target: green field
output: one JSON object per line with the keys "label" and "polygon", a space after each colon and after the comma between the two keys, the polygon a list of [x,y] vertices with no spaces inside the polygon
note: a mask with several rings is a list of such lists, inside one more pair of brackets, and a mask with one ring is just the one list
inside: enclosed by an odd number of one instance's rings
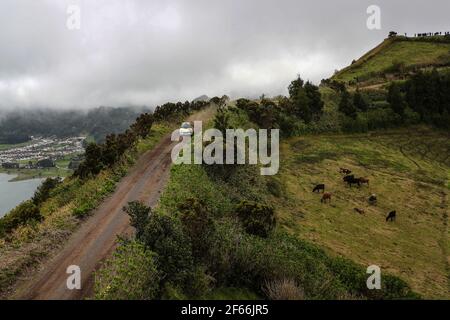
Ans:
{"label": "green field", "polygon": [[422,66],[435,65],[449,63],[450,43],[441,43],[414,41],[395,41],[389,39],[362,57],[353,64],[337,73],[332,79],[343,81],[351,81],[358,77],[372,78],[377,74],[382,73],[396,62],[403,62],[406,68],[413,66]]}
{"label": "green field", "polygon": [[8,150],[11,149],[25,146],[31,143],[32,142],[23,142],[25,143],[17,144],[0,144],[0,151],[4,150]]}
{"label": "green field", "polygon": [[[17,176],[11,181],[18,181],[38,178],[55,177],[66,177],[70,176],[73,172],[73,170],[67,168],[70,162],[70,158],[75,155],[69,155],[64,158],[56,161],[56,167],[52,168],[40,169],[6,169],[0,168],[0,173],[4,173]],[[28,163],[28,160],[20,163],[23,164]],[[37,160],[33,160],[34,163]]]}
{"label": "green field", "polygon": [[[281,171],[277,179],[282,182],[285,193],[282,198],[272,198],[284,227],[297,236],[323,246],[331,255],[341,255],[367,266],[377,264],[385,271],[399,276],[408,282],[414,290],[430,298],[450,298],[450,236],[448,226],[448,202],[450,170],[450,135],[423,128],[360,135],[339,135],[296,137],[283,142],[280,152],[282,159]],[[339,167],[349,168],[355,175],[370,178],[370,186],[348,188],[343,182]],[[332,204],[322,204],[320,195],[312,193],[314,184],[325,183],[328,192],[333,194]],[[386,224],[385,217],[392,209],[397,211],[397,222]],[[378,195],[378,204],[372,207],[367,200],[372,192]],[[353,208],[365,209],[366,214],[360,215]]]}

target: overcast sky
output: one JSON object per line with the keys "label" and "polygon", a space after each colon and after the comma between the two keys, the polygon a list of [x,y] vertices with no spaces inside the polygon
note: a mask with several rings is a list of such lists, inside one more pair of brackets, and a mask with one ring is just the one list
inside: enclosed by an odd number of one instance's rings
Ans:
{"label": "overcast sky", "polygon": [[[168,101],[189,100],[204,94],[211,96],[227,94],[233,97],[285,94],[287,85],[298,74],[317,83],[323,78],[331,76],[334,70],[344,67],[381,41],[390,30],[409,33],[450,30],[450,0],[421,1],[405,0],[368,1],[364,0],[315,1],[291,0],[111,0],[0,0],[0,110],[27,107],[82,108],[99,106],[144,105],[151,106]],[[369,30],[366,26],[368,5],[377,4],[381,9],[381,30]],[[67,28],[68,6],[76,4],[81,8],[81,29],[72,31]]]}

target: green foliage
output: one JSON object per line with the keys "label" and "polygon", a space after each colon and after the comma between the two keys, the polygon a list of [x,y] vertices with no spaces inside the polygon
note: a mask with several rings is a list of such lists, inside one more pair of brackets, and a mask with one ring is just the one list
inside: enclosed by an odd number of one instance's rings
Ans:
{"label": "green foliage", "polygon": [[345,115],[353,119],[356,119],[357,115],[357,111],[354,105],[349,92],[344,88],[341,93],[340,101],[339,103],[338,110]]}
{"label": "green foliage", "polygon": [[317,118],[322,114],[324,106],[324,102],[323,102],[321,94],[318,87],[314,85],[310,82],[308,80],[304,86],[305,91],[309,101],[309,108],[312,114],[312,116]]}
{"label": "green foliage", "polygon": [[149,134],[153,123],[154,119],[152,115],[148,113],[143,113],[137,118],[135,122],[130,128],[131,130],[141,138],[145,139]]}
{"label": "green foliage", "polygon": [[404,112],[405,112],[406,104],[400,90],[399,86],[394,82],[389,86],[389,88],[387,98],[387,102],[389,103],[392,110],[397,114],[401,116],[403,116]]}
{"label": "green foliage", "polygon": [[6,215],[0,219],[0,237],[4,236],[8,233],[20,226],[29,223],[41,221],[43,217],[40,212],[39,207],[34,204],[33,201],[29,200],[22,203],[11,211]]}
{"label": "green foliage", "polygon": [[311,102],[308,96],[308,94],[304,86],[304,82],[299,76],[296,80],[292,81],[288,89],[292,106],[292,110],[295,116],[301,119],[307,123],[311,122],[313,113],[310,107]]}
{"label": "green foliage", "polygon": [[382,280],[382,286],[381,290],[369,290],[366,285],[367,275],[364,269],[347,259],[338,257],[330,260],[328,265],[337,277],[348,289],[352,295],[360,295],[370,299],[384,300],[389,299],[420,299],[419,295],[413,292],[405,282],[397,277],[389,275],[383,275]]}
{"label": "green foliage", "polygon": [[189,236],[192,244],[192,252],[195,259],[201,261],[203,257],[207,257],[214,232],[215,226],[209,209],[203,201],[195,198],[189,198],[178,206],[180,218],[184,228],[184,232]]}
{"label": "green foliage", "polygon": [[227,111],[223,108],[218,108],[218,110],[215,117],[213,121],[214,123],[214,128],[217,129],[225,136],[227,128],[228,129],[230,129],[229,118],[230,117]]}
{"label": "green foliage", "polygon": [[157,254],[158,268],[162,273],[164,280],[178,284],[185,288],[193,270],[193,264],[192,249],[190,239],[183,231],[183,227],[179,219],[174,217],[155,213],[151,215],[144,232],[140,239],[149,249]]}
{"label": "green foliage", "polygon": [[151,214],[151,208],[138,201],[133,201],[128,203],[128,206],[123,209],[130,217],[130,225],[135,228],[136,232],[136,237],[139,241],[144,235],[145,229],[149,221],[149,218]]}
{"label": "green foliage", "polygon": [[253,202],[243,201],[238,205],[237,210],[237,214],[239,218],[242,222],[245,229],[248,233],[262,237],[268,237],[272,231],[275,227],[276,223],[275,213],[273,208],[268,206]]}
{"label": "green foliage", "polygon": [[160,277],[156,267],[155,254],[150,251],[142,244],[136,241],[126,242],[122,242],[114,253],[113,257],[107,260],[102,267],[95,275],[94,298],[98,300],[148,300],[156,298],[159,288]]}
{"label": "green foliage", "polygon": [[353,97],[353,105],[360,111],[366,112],[368,109],[369,105],[366,99],[363,95],[360,90],[356,90],[356,91]]}
{"label": "green foliage", "polygon": [[442,119],[447,120],[450,112],[450,74],[439,74],[435,69],[431,72],[425,73],[420,71],[403,85],[407,102],[410,108],[421,116],[422,121],[434,124],[444,128],[450,128],[450,125],[448,121],[442,121]]}
{"label": "green foliage", "polygon": [[57,177],[58,178],[48,178],[39,186],[34,195],[32,199],[33,203],[38,206],[46,201],[50,196],[51,191],[61,184],[62,182],[61,178]]}

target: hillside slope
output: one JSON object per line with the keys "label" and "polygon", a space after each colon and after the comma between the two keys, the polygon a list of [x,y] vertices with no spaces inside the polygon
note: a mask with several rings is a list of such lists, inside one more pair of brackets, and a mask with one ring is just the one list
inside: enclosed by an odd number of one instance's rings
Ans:
{"label": "hillside slope", "polygon": [[440,37],[420,38],[396,37],[387,39],[346,68],[342,69],[330,79],[351,84],[357,84],[369,82],[382,82],[397,77],[403,78],[409,74],[423,68],[436,67],[446,68],[450,66],[450,39],[444,35]]}

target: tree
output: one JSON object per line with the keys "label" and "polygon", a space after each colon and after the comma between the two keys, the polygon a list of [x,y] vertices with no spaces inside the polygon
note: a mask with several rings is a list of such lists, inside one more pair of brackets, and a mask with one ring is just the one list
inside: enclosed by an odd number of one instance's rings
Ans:
{"label": "tree", "polygon": [[122,209],[130,216],[130,222],[131,226],[135,228],[136,232],[136,239],[140,240],[143,238],[146,226],[147,226],[151,212],[151,208],[138,201],[133,201],[128,203],[128,206]]}
{"label": "tree", "polygon": [[402,95],[399,87],[396,83],[392,83],[389,88],[388,91],[387,100],[390,105],[391,109],[397,114],[402,116],[404,114],[406,106],[404,99]]}
{"label": "tree", "polygon": [[99,173],[104,167],[104,165],[101,160],[102,158],[102,150],[101,146],[95,143],[91,143],[86,147],[85,154],[85,160],[80,164],[78,168],[75,172],[74,175],[84,179],[91,175],[95,175]]}
{"label": "tree", "polygon": [[312,118],[312,112],[310,108],[310,101],[308,97],[307,93],[304,87],[304,82],[299,75],[296,80],[292,81],[288,88],[289,93],[292,104],[293,111],[294,115],[303,120],[307,123],[311,122]]}
{"label": "tree", "polygon": [[310,82],[308,81],[304,86],[305,91],[307,96],[309,100],[309,108],[311,112],[314,116],[319,116],[321,115],[323,111],[324,103],[322,100],[320,90],[319,92],[319,87],[314,85]]}
{"label": "tree", "polygon": [[353,103],[355,107],[356,108],[361,111],[366,112],[368,109],[368,104],[365,99],[361,92],[357,89],[353,97]]}
{"label": "tree", "polygon": [[237,108],[240,109],[245,110],[247,106],[250,102],[250,100],[243,98],[241,98],[237,100],[236,103]]}
{"label": "tree", "polygon": [[230,129],[229,119],[230,117],[228,113],[224,108],[220,107],[219,107],[214,119],[214,128],[217,129],[222,132],[223,135],[225,135],[227,129]]}
{"label": "tree", "polygon": [[268,237],[272,230],[275,228],[276,222],[274,211],[275,210],[271,207],[253,202],[247,201],[243,201],[238,205],[237,210],[237,214],[243,225],[247,233],[248,233],[262,237]]}
{"label": "tree", "polygon": [[356,119],[357,115],[357,111],[354,105],[349,92],[348,92],[346,88],[344,88],[341,92],[341,99],[339,103],[338,110],[347,116],[353,119]]}
{"label": "tree", "polygon": [[[154,119],[152,114],[147,113],[143,113],[136,119],[135,123],[131,126],[131,130],[132,130],[140,137],[145,139],[148,135],[150,133],[151,129]],[[187,102],[187,109],[189,106],[189,102]],[[184,110],[186,108],[180,108]]]}

